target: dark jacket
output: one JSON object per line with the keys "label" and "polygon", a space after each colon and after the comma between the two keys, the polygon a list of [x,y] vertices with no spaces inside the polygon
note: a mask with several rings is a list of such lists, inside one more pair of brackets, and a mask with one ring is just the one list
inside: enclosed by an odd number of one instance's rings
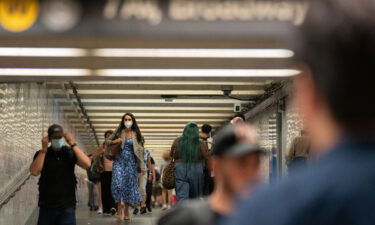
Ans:
{"label": "dark jacket", "polygon": [[273,186],[263,189],[256,193],[247,201],[241,205],[238,215],[233,218],[226,221],[222,225],[314,225],[366,225],[375,224],[375,143],[352,141],[345,141],[339,145],[320,160],[314,165],[298,172],[289,178]]}

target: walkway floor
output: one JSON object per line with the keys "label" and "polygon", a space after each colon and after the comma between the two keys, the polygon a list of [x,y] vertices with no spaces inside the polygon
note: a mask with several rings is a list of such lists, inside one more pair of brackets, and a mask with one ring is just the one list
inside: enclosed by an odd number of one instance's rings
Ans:
{"label": "walkway floor", "polygon": [[133,218],[129,221],[121,221],[115,218],[116,217],[111,217],[100,215],[99,215],[95,212],[90,212],[87,207],[78,207],[76,215],[77,217],[77,225],[121,225],[125,224],[138,225],[156,225],[157,220],[159,217],[161,213],[161,211],[157,209],[150,213],[140,216],[141,215],[133,216],[131,217]]}

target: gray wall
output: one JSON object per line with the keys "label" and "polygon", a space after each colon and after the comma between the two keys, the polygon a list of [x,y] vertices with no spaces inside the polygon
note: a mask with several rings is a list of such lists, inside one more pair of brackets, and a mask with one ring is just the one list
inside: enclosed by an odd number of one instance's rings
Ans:
{"label": "gray wall", "polygon": [[[74,130],[65,118],[58,105],[50,96],[48,91],[42,84],[30,83],[20,83],[14,84],[0,83],[0,183],[0,195],[16,185],[17,181],[26,173],[36,151],[41,148],[40,141],[42,137],[47,135],[48,126],[53,123],[58,123],[64,126],[67,132],[74,132]],[[38,178],[32,177],[0,211],[0,225],[22,225],[26,222],[37,206],[37,197],[38,193],[37,184]],[[79,180],[79,196],[83,196],[82,192],[84,185],[84,174],[82,170],[77,169]],[[60,112],[57,114],[53,112]]]}

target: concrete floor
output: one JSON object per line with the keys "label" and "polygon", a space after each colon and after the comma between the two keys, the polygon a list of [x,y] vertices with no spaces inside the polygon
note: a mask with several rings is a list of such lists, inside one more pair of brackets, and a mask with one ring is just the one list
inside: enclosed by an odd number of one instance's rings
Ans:
{"label": "concrete floor", "polygon": [[90,212],[87,207],[86,207],[81,206],[77,208],[77,214],[76,212],[77,220],[77,225],[121,225],[125,224],[140,225],[156,225],[157,220],[161,214],[161,210],[157,209],[156,209],[151,213],[146,214],[141,216],[140,215],[134,216],[132,214],[132,217],[130,221],[119,220],[115,217],[111,217],[107,216],[99,215],[95,212]]}

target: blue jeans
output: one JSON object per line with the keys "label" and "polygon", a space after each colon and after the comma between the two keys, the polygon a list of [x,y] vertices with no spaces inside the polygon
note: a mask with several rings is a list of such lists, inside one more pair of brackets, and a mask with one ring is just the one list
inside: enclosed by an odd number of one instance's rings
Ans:
{"label": "blue jeans", "polygon": [[74,208],[70,208],[62,210],[56,210],[52,209],[40,208],[39,213],[38,225],[76,225],[76,221],[75,210]]}
{"label": "blue jeans", "polygon": [[196,198],[203,196],[204,178],[204,172],[203,174],[204,164],[202,163],[175,163],[176,186],[176,190],[177,200],[180,201]]}

